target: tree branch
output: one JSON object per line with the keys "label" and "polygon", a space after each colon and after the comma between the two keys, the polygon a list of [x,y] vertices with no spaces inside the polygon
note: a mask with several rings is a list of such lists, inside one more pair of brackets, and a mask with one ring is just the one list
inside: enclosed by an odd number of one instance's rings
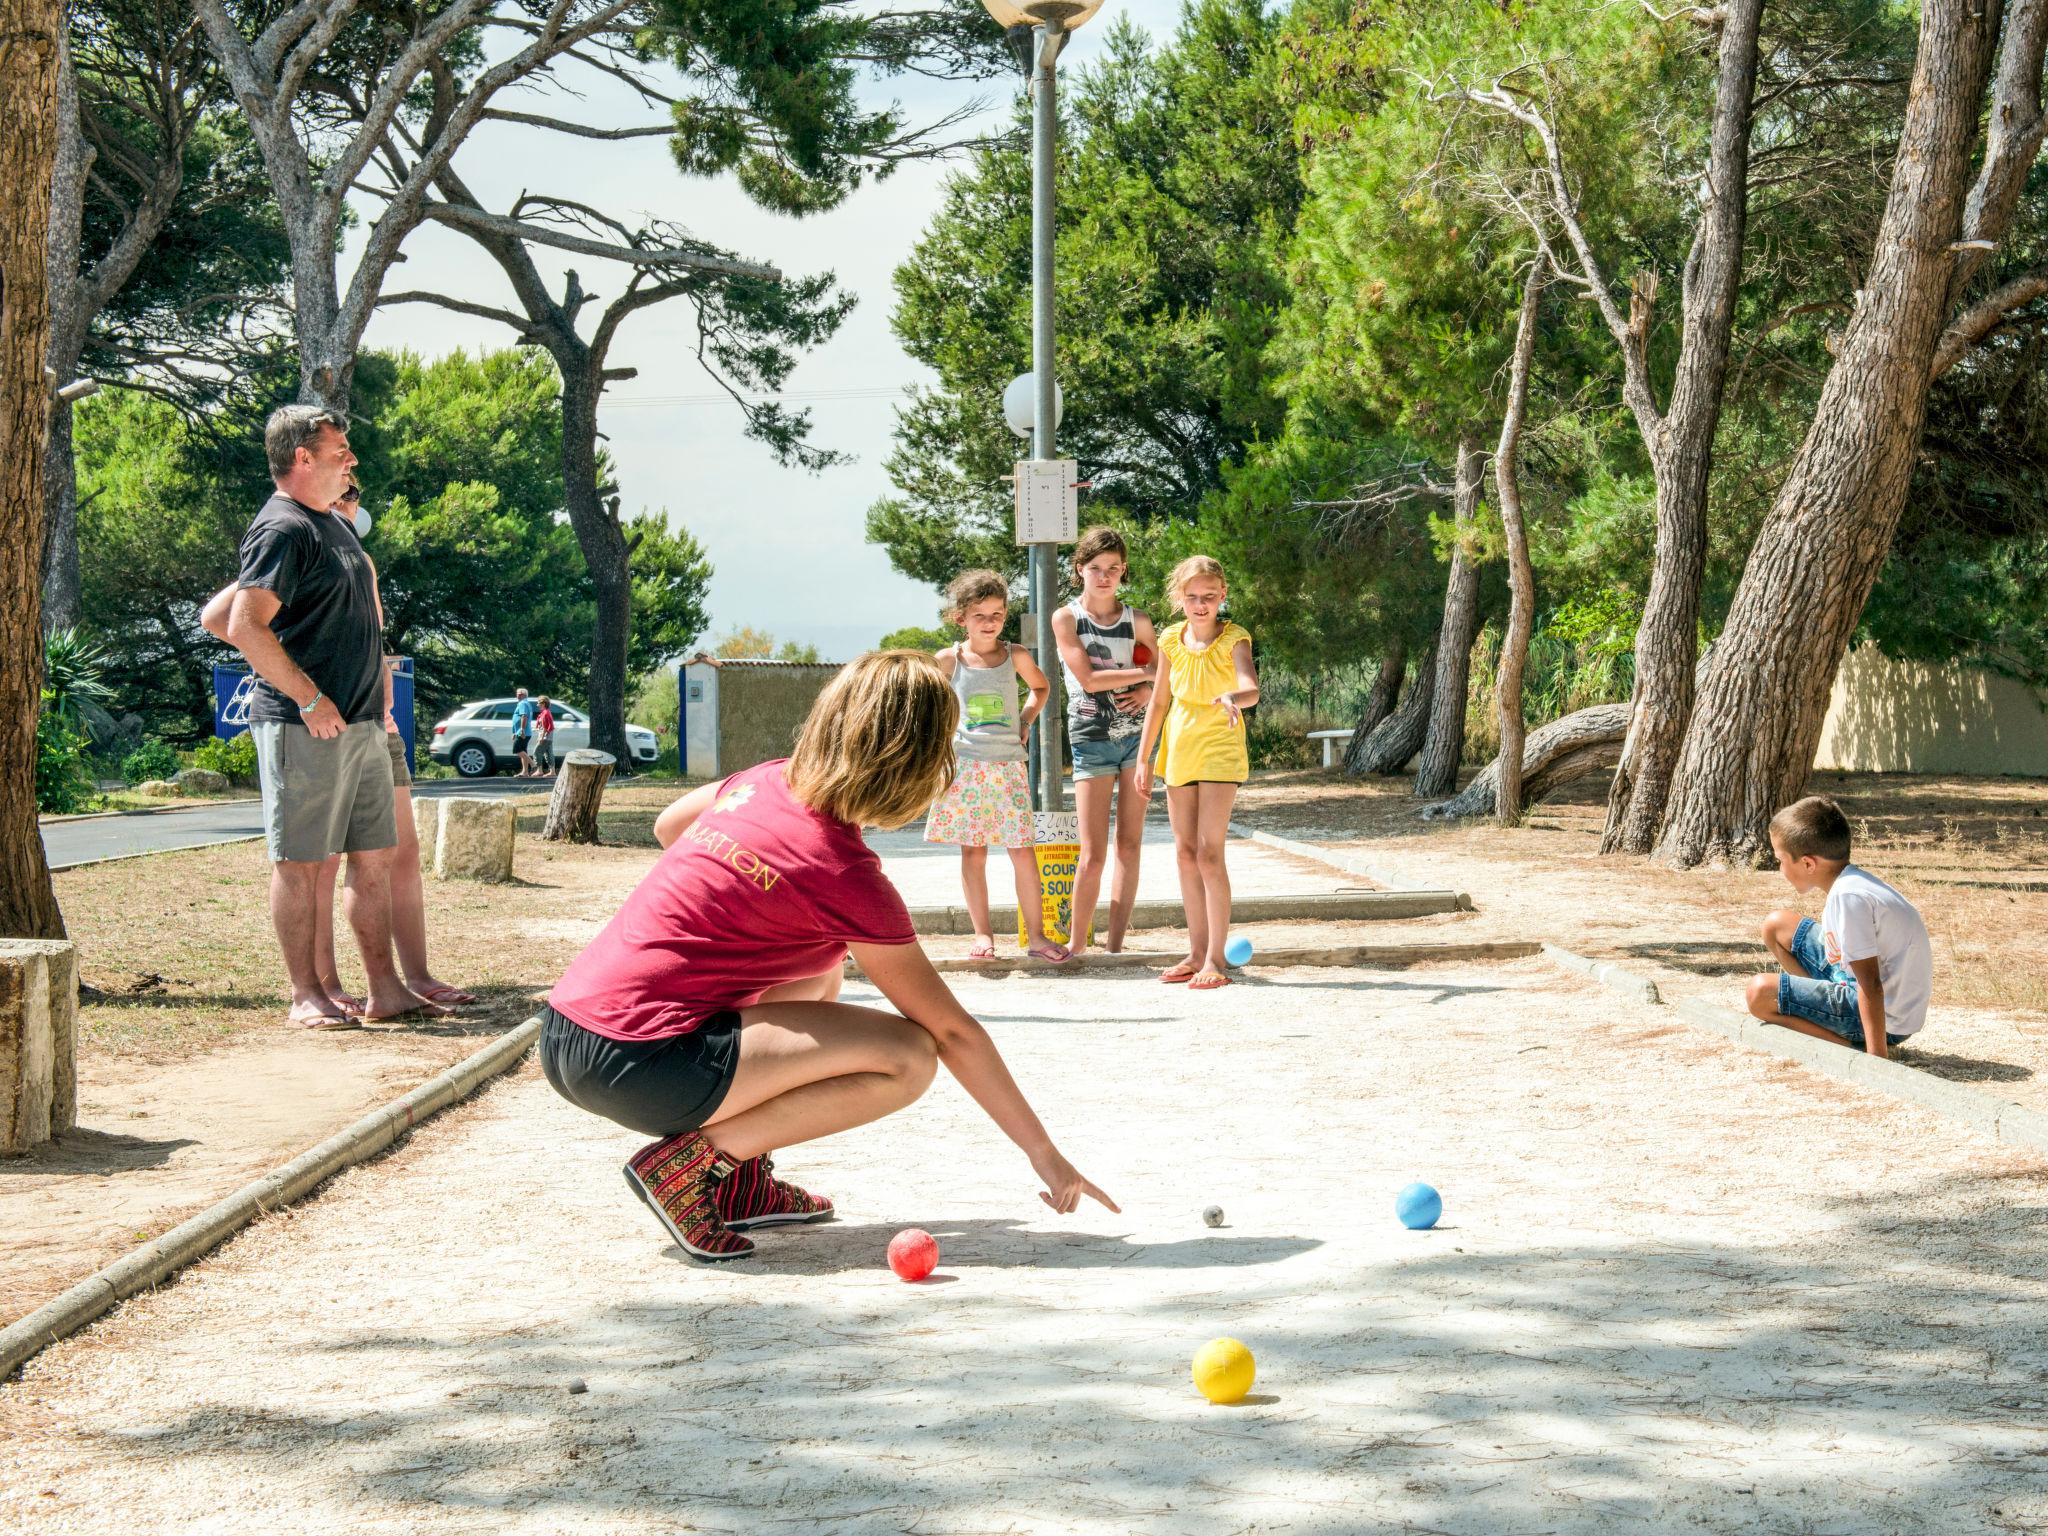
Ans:
{"label": "tree branch", "polygon": [[522,338],[531,335],[534,329],[532,322],[526,317],[510,311],[423,291],[405,291],[379,296],[379,307],[408,303],[425,303],[500,323],[520,334]]}
{"label": "tree branch", "polygon": [[[2048,131],[2048,116],[2042,109],[2043,52],[2048,52],[2048,0],[2017,0],[2007,9],[1995,74],[1983,165],[1966,203],[1961,235],[1964,241],[2001,241],[2009,229],[2023,189]],[[1949,292],[1952,302],[1960,302],[1964,290],[1990,257],[1989,249],[1965,249],[1959,253]]]}
{"label": "tree branch", "polygon": [[1930,381],[1939,379],[2020,307],[2048,294],[2048,268],[2038,268],[2008,281],[1957,316],[1944,331],[1939,341],[1930,372]]}
{"label": "tree branch", "polygon": [[781,280],[778,268],[703,251],[610,244],[569,235],[546,226],[443,203],[428,204],[424,211],[427,218],[467,231],[495,235],[617,261],[642,268],[685,269],[693,272],[738,277],[772,282]]}

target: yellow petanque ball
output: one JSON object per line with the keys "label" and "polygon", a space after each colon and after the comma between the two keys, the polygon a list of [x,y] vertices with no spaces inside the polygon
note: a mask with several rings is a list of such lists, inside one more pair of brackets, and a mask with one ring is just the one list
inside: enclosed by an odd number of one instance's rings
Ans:
{"label": "yellow petanque ball", "polygon": [[1193,1359],[1192,1374],[1194,1385],[1210,1401],[1220,1404],[1234,1403],[1243,1399],[1252,1387],[1255,1374],[1255,1362],[1251,1352],[1241,1341],[1227,1337],[1213,1340],[1198,1351]]}

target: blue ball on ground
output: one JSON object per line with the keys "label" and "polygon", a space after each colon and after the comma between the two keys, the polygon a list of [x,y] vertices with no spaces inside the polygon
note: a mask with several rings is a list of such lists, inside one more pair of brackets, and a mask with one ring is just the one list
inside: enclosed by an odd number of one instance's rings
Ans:
{"label": "blue ball on ground", "polygon": [[1434,1226],[1442,1214],[1442,1200],[1438,1192],[1427,1183],[1415,1182],[1403,1188],[1396,1197],[1395,1208],[1397,1216],[1404,1226],[1412,1230],[1428,1229]]}
{"label": "blue ball on ground", "polygon": [[1243,966],[1252,958],[1254,947],[1250,938],[1241,935],[1231,937],[1225,946],[1224,953],[1226,961],[1233,966]]}

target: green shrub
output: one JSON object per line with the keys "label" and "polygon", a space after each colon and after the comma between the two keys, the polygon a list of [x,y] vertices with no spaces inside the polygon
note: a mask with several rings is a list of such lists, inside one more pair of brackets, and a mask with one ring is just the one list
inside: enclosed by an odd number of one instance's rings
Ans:
{"label": "green shrub", "polygon": [[180,770],[181,764],[176,750],[170,745],[150,737],[142,746],[122,760],[121,775],[124,782],[131,786],[150,780],[169,779]]}
{"label": "green shrub", "polygon": [[1251,766],[1256,769],[1297,769],[1318,766],[1320,762],[1320,743],[1310,741],[1305,732],[1318,727],[1316,720],[1303,708],[1285,705],[1275,707],[1262,705],[1246,715],[1247,747]]}
{"label": "green shrub", "polygon": [[627,700],[626,715],[628,721],[657,732],[664,749],[672,748],[678,728],[680,705],[676,667],[665,665],[652,669],[637,680]]}
{"label": "green shrub", "polygon": [[55,707],[51,693],[45,689],[37,726],[37,761],[35,782],[38,811],[49,814],[73,814],[95,809],[100,801],[89,768],[89,744],[86,735]]}
{"label": "green shrub", "polygon": [[210,738],[200,743],[194,753],[194,766],[221,773],[233,784],[251,788],[257,783],[257,757],[255,741],[251,733],[245,732],[230,739]]}

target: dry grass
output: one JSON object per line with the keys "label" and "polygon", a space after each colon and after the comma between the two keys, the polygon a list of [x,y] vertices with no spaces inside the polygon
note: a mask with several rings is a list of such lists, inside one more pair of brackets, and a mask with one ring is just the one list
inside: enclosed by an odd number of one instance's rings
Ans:
{"label": "dry grass", "polygon": [[[83,1051],[166,1059],[215,1046],[252,1030],[279,1029],[287,1004],[284,977],[267,913],[268,866],[258,842],[179,852],[62,872],[54,878],[71,935],[80,948],[83,981],[91,988],[81,1012]],[[607,917],[621,883],[649,862],[654,817],[680,790],[672,783],[624,786],[608,795],[599,821],[604,846],[589,848],[540,842],[545,800],[521,801],[515,882],[500,887],[428,881],[430,954],[438,974],[479,994],[484,1006],[466,1012],[452,1038],[490,1032],[523,1018],[581,946],[580,939],[548,939],[548,919],[604,903]],[[344,932],[340,946],[344,981],[360,983],[352,942]]]}
{"label": "dry grass", "polygon": [[[1240,820],[1267,830],[1344,843],[1366,857],[1387,884],[1459,885],[1481,908],[1473,925],[1515,937],[1544,938],[1652,973],[1669,991],[1705,995],[1739,1008],[1741,977],[1771,967],[1756,934],[1763,914],[1779,906],[1819,912],[1818,898],[1800,899],[1775,871],[1707,870],[1680,872],[1648,859],[1598,856],[1606,781],[1589,781],[1533,810],[1523,828],[1503,829],[1489,821],[1444,824],[1421,821],[1405,778],[1355,782],[1321,771],[1261,776],[1240,796]],[[2048,781],[1829,773],[1816,776],[1812,790],[1839,798],[1855,829],[1855,858],[1915,901],[1927,923],[1937,965],[1931,1029],[1909,1054],[1941,1075],[2011,1084],[2048,1072]]]}

